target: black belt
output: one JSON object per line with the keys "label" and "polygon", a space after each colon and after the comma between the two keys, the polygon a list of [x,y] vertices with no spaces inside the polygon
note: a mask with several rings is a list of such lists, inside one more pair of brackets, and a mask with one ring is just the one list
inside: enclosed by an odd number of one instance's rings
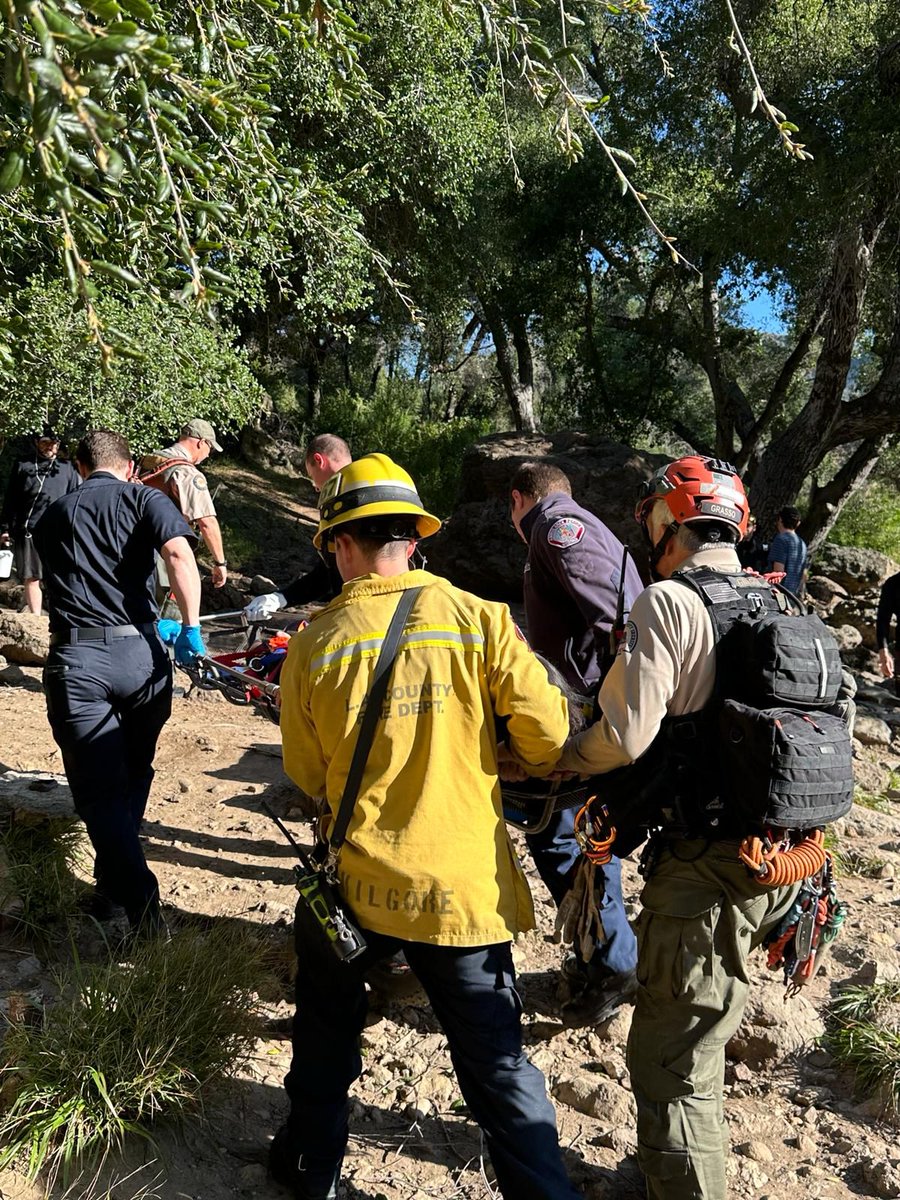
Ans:
{"label": "black belt", "polygon": [[106,642],[123,638],[138,636],[142,636],[144,632],[153,628],[153,623],[140,626],[129,624],[114,626],[84,627],[74,627],[52,633],[49,640],[51,646],[63,644],[74,644],[89,641],[99,641]]}

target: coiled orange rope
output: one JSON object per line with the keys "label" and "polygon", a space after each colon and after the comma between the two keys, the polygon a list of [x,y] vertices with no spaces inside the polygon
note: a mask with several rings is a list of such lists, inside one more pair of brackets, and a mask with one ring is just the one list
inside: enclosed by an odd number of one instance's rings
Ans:
{"label": "coiled orange rope", "polygon": [[767,846],[761,838],[754,836],[746,837],[740,845],[739,857],[746,867],[755,875],[757,882],[766,887],[778,887],[794,884],[818,873],[825,864],[824,832],[816,829],[797,844],[783,850],[780,845]]}

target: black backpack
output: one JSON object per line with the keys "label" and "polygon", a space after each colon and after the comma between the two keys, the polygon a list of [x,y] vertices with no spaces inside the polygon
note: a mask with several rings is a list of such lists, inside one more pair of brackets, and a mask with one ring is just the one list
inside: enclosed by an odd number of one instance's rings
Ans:
{"label": "black backpack", "polygon": [[738,838],[765,834],[770,830],[806,830],[820,827],[847,814],[853,802],[852,746],[848,718],[853,702],[838,698],[843,682],[838,648],[828,628],[791,593],[758,575],[697,568],[673,574],[672,578],[700,595],[712,621],[716,642],[716,677],[713,694],[703,711],[665,718],[653,743],[635,763],[594,778],[589,786],[606,810],[607,819],[616,831],[614,852],[623,857],[642,843],[653,830],[661,829],[670,837]]}
{"label": "black backpack", "polygon": [[768,828],[807,830],[832,822],[849,812],[853,797],[852,743],[847,717],[850,703],[837,700],[842,686],[842,667],[836,642],[825,624],[790,593],[760,576],[745,573],[728,575],[701,567],[674,574],[674,578],[700,595],[711,618],[716,640],[716,683],[708,711],[714,721],[717,770],[727,794],[724,798],[749,834]]}

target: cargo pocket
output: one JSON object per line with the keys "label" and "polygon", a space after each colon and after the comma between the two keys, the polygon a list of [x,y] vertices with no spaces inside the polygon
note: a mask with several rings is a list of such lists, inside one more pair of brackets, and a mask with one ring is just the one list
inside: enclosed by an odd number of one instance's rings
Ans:
{"label": "cargo pocket", "polygon": [[722,915],[723,896],[719,888],[703,883],[661,876],[653,879],[646,886],[641,898],[643,909],[638,925],[638,981],[651,995],[660,999],[675,999],[703,1006],[715,997],[714,960],[716,930]]}
{"label": "cargo pocket", "polygon": [[[684,1186],[694,1173],[691,1168],[689,1152],[682,1150],[669,1149],[658,1150],[639,1145],[637,1152],[638,1162],[648,1181],[648,1197],[676,1197],[694,1195],[693,1191],[684,1191]],[[668,1188],[661,1185],[675,1185]]]}

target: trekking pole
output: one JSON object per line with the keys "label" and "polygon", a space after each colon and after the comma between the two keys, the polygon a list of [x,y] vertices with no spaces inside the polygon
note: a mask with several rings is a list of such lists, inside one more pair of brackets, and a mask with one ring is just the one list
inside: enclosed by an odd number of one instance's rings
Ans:
{"label": "trekking pole", "polygon": [[210,623],[228,619],[241,618],[245,618],[244,609],[231,611],[211,613],[204,616],[199,617],[199,624]]}

